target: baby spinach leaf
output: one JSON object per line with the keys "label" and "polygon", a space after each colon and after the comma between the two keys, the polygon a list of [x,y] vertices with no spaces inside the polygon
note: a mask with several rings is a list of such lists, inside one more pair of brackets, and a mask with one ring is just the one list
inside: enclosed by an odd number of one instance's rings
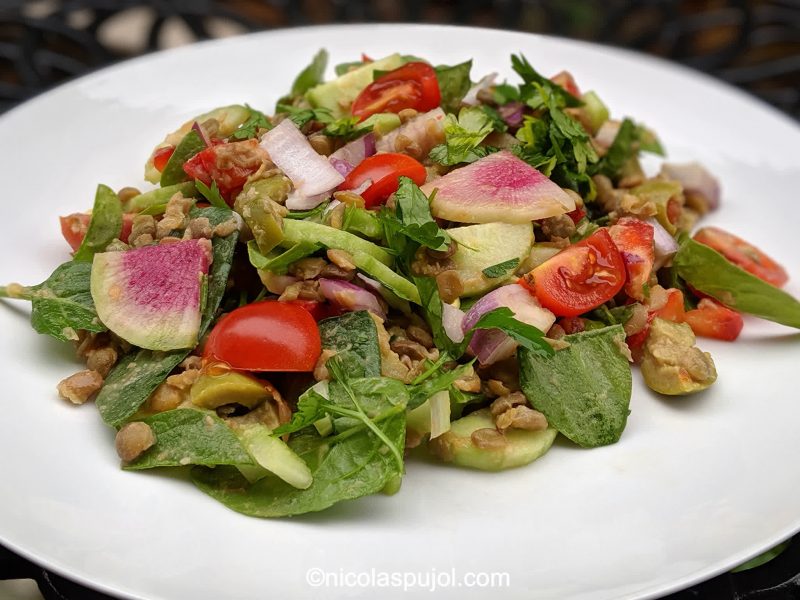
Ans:
{"label": "baby spinach leaf", "polygon": [[381,362],[377,328],[374,321],[367,311],[348,312],[341,316],[322,320],[318,323],[323,348],[335,351],[338,353],[349,352],[358,357],[361,364],[350,373],[353,378],[379,376],[381,372]]}
{"label": "baby spinach leaf", "polygon": [[[108,424],[117,428],[138,411],[153,391],[188,354],[188,350],[178,350],[165,353],[141,349],[124,357],[110,372],[95,401],[102,418]],[[238,236],[238,231],[224,237],[217,237],[212,241],[213,261],[209,272],[205,304],[203,312],[199,337],[203,336],[216,318],[216,314],[225,291]],[[225,208],[208,207],[199,209],[195,207],[190,213],[190,218],[207,217],[213,227],[232,217],[232,210]]]}
{"label": "baby spinach leaf", "polygon": [[76,340],[78,331],[102,332],[106,330],[105,326],[99,321],[90,292],[91,263],[70,261],[61,265],[52,273],[48,279],[39,285],[28,287],[10,285],[5,287],[0,287],[0,296],[32,301],[31,319],[32,328],[39,333],[49,335],[61,341]]}
{"label": "baby spinach leaf", "polygon": [[435,375],[416,385],[408,385],[409,396],[408,408],[412,409],[422,404],[437,392],[448,390],[454,382],[468,373],[473,367],[474,359],[468,363],[457,367],[449,371],[442,371]]}
{"label": "baby spinach leaf", "polygon": [[123,219],[123,212],[120,200],[115,192],[107,186],[100,184],[97,189],[90,222],[85,236],[80,246],[73,256],[73,260],[80,262],[91,262],[95,253],[102,252],[112,240],[119,237],[122,229]]}
{"label": "baby spinach leaf", "polygon": [[594,447],[614,443],[619,440],[627,420],[632,384],[631,370],[624,352],[625,334],[621,324],[571,335],[563,338],[570,345],[547,357],[537,355],[523,347],[518,354],[521,388],[533,407],[545,414],[550,425],[582,447]]}
{"label": "baby spinach leaf", "polygon": [[189,176],[184,172],[183,167],[188,160],[206,147],[205,143],[197,131],[193,129],[186,134],[178,144],[170,157],[161,174],[160,185],[164,187],[175,185],[188,180]]}
{"label": "baby spinach leaf", "polygon": [[791,327],[800,328],[800,301],[783,291],[736,266],[715,250],[687,237],[681,245],[673,260],[673,268],[678,276],[695,289],[716,299],[723,304],[737,311],[750,314]]}
{"label": "baby spinach leaf", "polygon": [[232,430],[214,412],[187,408],[179,408],[150,416],[141,420],[150,426],[156,438],[156,444],[149,449],[134,461],[124,466],[125,469],[138,470],[168,466],[201,465],[211,466],[220,465],[238,465],[253,464],[252,459]]}
{"label": "baby spinach leaf", "polygon": [[472,59],[463,63],[451,66],[441,65],[435,68],[441,96],[441,106],[447,112],[453,112],[457,111],[464,97],[470,89],[471,84],[470,77],[470,73],[472,65]]}
{"label": "baby spinach leaf", "polygon": [[251,240],[247,245],[248,255],[251,265],[257,269],[270,271],[277,274],[285,274],[289,266],[298,260],[311,255],[318,251],[323,246],[310,242],[302,241],[292,246],[282,253],[270,253],[267,255],[262,254],[259,249],[255,240]]}
{"label": "baby spinach leaf", "polygon": [[503,277],[514,271],[519,266],[520,262],[519,258],[516,257],[511,259],[483,269],[482,272],[487,278],[496,278]]}
{"label": "baby spinach leaf", "polygon": [[637,139],[635,125],[632,120],[626,118],[622,122],[616,135],[612,143],[607,152],[598,165],[599,172],[611,178],[615,178],[620,172],[625,164],[632,158],[638,154],[638,148],[635,143]]}
{"label": "baby spinach leaf", "polygon": [[[402,475],[402,465],[398,466],[394,453],[386,452],[385,439],[398,451],[403,451],[405,436],[405,409],[407,398],[404,385],[400,381],[384,378],[368,378],[350,381],[350,387],[364,413],[370,416],[371,423],[380,430],[383,440],[371,429],[363,425],[351,428],[334,436],[322,438],[310,431],[293,436],[288,445],[309,465],[313,475],[313,483],[307,490],[299,490],[273,477],[268,477],[251,484],[233,467],[219,467],[212,469],[197,467],[192,470],[192,481],[203,491],[232,509],[248,515],[262,517],[281,517],[323,510],[338,502],[379,492]],[[355,410],[346,391],[340,388],[331,390],[331,404],[340,404],[340,410]]]}
{"label": "baby spinach leaf", "polygon": [[314,57],[309,65],[300,72],[292,84],[291,93],[292,96],[300,96],[306,93],[310,89],[323,82],[328,60],[328,52],[324,49],[320,49]]}

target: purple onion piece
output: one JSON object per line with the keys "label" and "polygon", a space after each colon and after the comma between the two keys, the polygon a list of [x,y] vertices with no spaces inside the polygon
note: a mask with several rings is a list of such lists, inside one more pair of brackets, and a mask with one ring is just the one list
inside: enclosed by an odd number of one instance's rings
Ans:
{"label": "purple onion piece", "polygon": [[203,129],[197,121],[194,121],[192,125],[191,129],[197,132],[204,144],[207,148],[212,146],[212,143]]}
{"label": "purple onion piece", "polygon": [[444,330],[447,335],[453,342],[458,343],[462,342],[465,336],[462,325],[465,317],[465,313],[459,309],[447,303],[442,303],[442,323]]}
{"label": "purple onion piece", "polygon": [[386,315],[376,296],[367,290],[349,282],[338,280],[322,278],[318,280],[321,292],[329,302],[347,311],[367,310],[384,319]]}
{"label": "purple onion piece", "polygon": [[522,124],[523,118],[523,113],[525,106],[522,102],[510,102],[498,108],[498,112],[503,120],[509,127],[516,128]]}

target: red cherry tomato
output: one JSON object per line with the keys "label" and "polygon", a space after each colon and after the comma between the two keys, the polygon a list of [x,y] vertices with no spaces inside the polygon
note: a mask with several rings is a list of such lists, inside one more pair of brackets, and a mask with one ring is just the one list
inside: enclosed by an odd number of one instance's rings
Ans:
{"label": "red cherry tomato", "polygon": [[572,95],[576,97],[580,97],[580,91],[571,73],[565,70],[550,77],[550,80],[559,85]]}
{"label": "red cherry tomato", "polygon": [[625,265],[606,228],[601,228],[589,237],[566,248],[524,276],[519,282],[535,294],[541,304],[558,316],[569,317],[577,316],[597,307],[615,296],[620,290],[625,282]]}
{"label": "red cherry tomato", "polygon": [[364,198],[366,208],[371,208],[383,204],[389,196],[398,189],[399,177],[406,176],[413,180],[415,184],[421,185],[425,182],[427,175],[425,167],[420,163],[408,155],[393,153],[384,153],[367,158],[358,165],[348,174],[343,183],[339,186],[338,190],[351,190],[357,188],[369,179],[373,184],[360,194]]}
{"label": "red cherry tomato", "polygon": [[316,322],[308,311],[297,305],[274,301],[264,301],[241,307],[224,316],[212,330],[205,344],[204,358],[224,362],[234,369],[250,371],[285,371],[304,372],[313,370],[321,352],[321,341]]}
{"label": "red cherry tomato", "polygon": [[410,62],[379,77],[365,88],[354,101],[351,110],[352,114],[363,120],[376,113],[387,112],[397,113],[405,109],[414,109],[420,112],[430,111],[440,105],[441,95],[435,70],[428,63],[418,62]]}
{"label": "red cherry tomato", "polygon": [[685,313],[683,292],[675,288],[666,289],[667,297],[665,304],[661,307],[657,309],[649,311],[645,327],[640,331],[628,337],[626,341],[630,349],[635,352],[639,350],[643,345],[647,337],[652,320],[657,317],[666,320],[679,323],[685,321]]}
{"label": "red cherry tomato", "polygon": [[788,280],[788,276],[784,268],[759,249],[740,238],[723,230],[713,227],[705,227],[697,232],[694,236],[695,241],[708,246],[721,253],[726,259],[763,280],[778,287],[782,287]]}
{"label": "red cherry tomato", "polygon": [[216,182],[221,196],[231,205],[249,177],[260,168],[266,158],[265,152],[259,148],[257,140],[245,140],[237,142],[216,144],[201,151],[189,159],[183,166],[184,172],[193,179],[198,179],[208,186]]}
{"label": "red cherry tomato", "polygon": [[155,150],[152,158],[154,167],[160,172],[162,172],[175,150],[175,147],[170,145]]}
{"label": "red cherry tomato", "polygon": [[584,208],[580,207],[572,211],[567,213],[567,215],[573,222],[573,223],[577,225],[583,217],[587,214]]}
{"label": "red cherry tomato", "polygon": [[316,322],[323,319],[340,315],[342,311],[330,304],[311,300],[299,299],[288,301],[288,303],[298,306],[309,312]]}
{"label": "red cherry tomato", "polygon": [[649,280],[655,259],[654,250],[654,233],[653,226],[639,219],[631,217],[622,217],[616,224],[609,228],[609,233],[621,255],[625,264],[627,279],[624,289],[628,296],[637,300],[643,300],[645,296],[645,286]]}
{"label": "red cherry tomato", "polygon": [[685,312],[685,322],[689,324],[695,334],[699,336],[713,338],[726,341],[732,341],[738,338],[744,324],[742,315],[709,299],[701,299],[696,309]]}
{"label": "red cherry tomato", "polygon": [[[71,247],[73,251],[77,251],[81,244],[86,234],[91,218],[91,214],[85,213],[74,213],[60,218],[60,225],[62,234],[64,238]],[[119,239],[127,243],[132,228],[133,220],[136,214],[126,212],[123,216],[123,224]]]}

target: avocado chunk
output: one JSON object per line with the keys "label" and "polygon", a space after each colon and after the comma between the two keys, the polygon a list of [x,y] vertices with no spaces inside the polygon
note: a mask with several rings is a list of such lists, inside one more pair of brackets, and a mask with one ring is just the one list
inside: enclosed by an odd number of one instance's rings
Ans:
{"label": "avocado chunk", "polygon": [[393,54],[387,57],[364,65],[346,73],[334,80],[316,86],[307,92],[306,97],[314,108],[328,108],[336,119],[348,114],[352,103],[364,88],[373,82],[374,71],[390,71],[398,68],[406,62],[399,54]]}
{"label": "avocado chunk", "polygon": [[371,126],[374,133],[380,136],[384,136],[388,133],[401,126],[401,122],[399,116],[395,113],[376,113],[364,120],[361,124],[363,126]]}
{"label": "avocado chunk", "polygon": [[291,189],[291,182],[284,175],[277,175],[247,184],[235,200],[234,207],[235,211],[241,215],[251,231],[260,252],[266,254],[280,244],[284,237],[283,232],[283,220],[279,212],[282,208],[278,205],[283,203]]}
{"label": "avocado chunk", "polygon": [[252,377],[233,371],[228,371],[218,375],[203,373],[192,386],[190,392],[190,399],[193,404],[199,407],[213,410],[221,406],[233,404],[238,404],[250,409],[271,398],[272,394],[257,380]]}
{"label": "avocado chunk", "polygon": [[502,433],[497,431],[489,409],[481,409],[451,423],[450,430],[430,442],[429,447],[433,454],[446,462],[451,462],[459,466],[489,471],[499,471],[529,464],[547,452],[557,435],[557,431],[553,428],[537,431],[518,429],[510,429]]}
{"label": "avocado chunk", "polygon": [[646,384],[656,392],[667,395],[685,395],[706,389],[715,382],[717,375],[714,363],[710,355],[695,346],[696,338],[689,325],[684,323],[676,323],[656,318],[651,324],[644,347],[641,371]]}
{"label": "avocado chunk", "polygon": [[447,232],[458,245],[452,259],[464,287],[463,296],[467,297],[484,293],[497,287],[508,280],[514,273],[514,268],[497,278],[489,278],[482,271],[487,268],[516,259],[518,264],[528,257],[534,240],[533,229],[530,224],[487,223],[447,229]]}

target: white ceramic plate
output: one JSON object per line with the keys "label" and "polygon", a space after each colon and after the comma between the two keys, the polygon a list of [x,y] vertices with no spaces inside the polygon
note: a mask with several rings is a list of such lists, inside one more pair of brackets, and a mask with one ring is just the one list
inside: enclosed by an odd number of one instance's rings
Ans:
{"label": "white ceramic plate", "polygon": [[[732,567],[800,530],[798,405],[795,385],[800,338],[789,329],[747,318],[745,333],[736,344],[701,342],[715,357],[720,379],[710,391],[695,397],[667,399],[649,393],[636,375],[630,419],[622,440],[614,446],[586,451],[560,443],[532,466],[493,475],[412,460],[400,494],[347,502],[321,514],[285,520],[256,520],[231,512],[179,478],[119,471],[111,432],[90,404],[78,409],[56,398],[55,383],[78,367],[70,348],[30,331],[24,306],[0,303],[0,380],[3,386],[0,426],[0,541],[50,568],[111,593],[151,599],[195,598],[400,597],[403,587],[370,587],[370,576],[379,584],[382,571],[430,577],[430,573],[506,572],[509,585],[502,590],[457,586],[439,590],[441,597],[471,598],[502,594],[510,598],[645,598],[667,593]],[[280,31],[193,46],[132,61],[73,82],[21,106],[0,119],[4,231],[0,239],[0,281],[38,282],[67,257],[56,216],[89,207],[98,181],[114,187],[142,184],[142,166],[152,146],[181,121],[216,105],[245,102],[268,111],[319,46],[330,49],[333,64],[367,53],[376,57],[396,51],[423,56],[438,64],[474,59],[473,77],[496,69],[510,78],[509,53],[522,51],[543,74],[570,69],[583,89],[596,89],[616,115],[633,115],[657,130],[675,160],[699,159],[724,182],[724,204],[707,221],[732,229],[782,260],[793,278],[787,289],[800,296],[797,233],[800,129],[787,118],[731,88],[673,65],[618,50],[531,35],[487,30],[413,26],[351,26]],[[327,571],[329,585],[315,588],[306,581],[310,567]],[[431,596],[423,587],[410,587],[412,597]]]}

